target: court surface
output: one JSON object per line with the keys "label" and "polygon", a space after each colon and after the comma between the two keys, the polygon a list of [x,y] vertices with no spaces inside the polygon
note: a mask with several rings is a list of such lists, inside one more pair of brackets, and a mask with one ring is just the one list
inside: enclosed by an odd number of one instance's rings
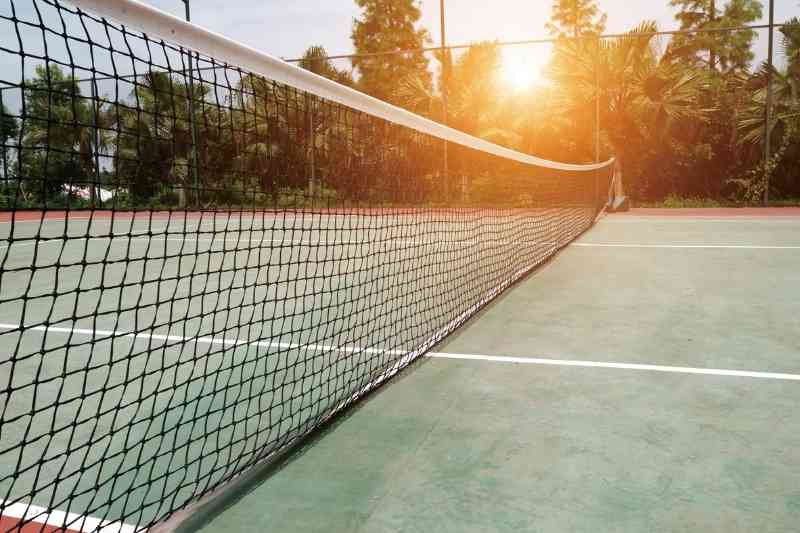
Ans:
{"label": "court surface", "polygon": [[505,531],[635,531],[774,532],[795,530],[800,520],[800,413],[796,408],[800,392],[800,218],[797,210],[741,211],[645,211],[610,216],[537,273],[513,288],[428,356],[339,419],[281,463],[266,469],[194,514],[181,531],[418,531],[422,532]]}
{"label": "court surface", "polygon": [[[800,520],[800,452],[795,445],[800,426],[795,407],[800,389],[800,210],[636,211],[629,215],[611,215],[535,273],[516,285],[426,356],[277,463],[261,467],[219,495],[170,522],[162,529],[230,531],[788,531]],[[33,295],[24,305],[0,307],[2,342],[31,357],[17,361],[7,383],[38,383],[37,390],[18,389],[6,408],[5,443],[26,436],[25,462],[53,450],[50,461],[25,469],[12,488],[18,494],[69,473],[75,489],[39,493],[37,522],[69,523],[75,532],[100,526],[88,516],[110,516],[122,521],[106,529],[130,533],[172,502],[158,494],[182,495],[185,465],[210,483],[224,474],[227,463],[248,460],[273,434],[255,434],[217,414],[234,397],[261,389],[267,416],[311,417],[326,397],[305,395],[277,404],[265,382],[241,380],[246,370],[282,382],[306,356],[309,326],[324,317],[329,286],[314,300],[293,299],[291,318],[281,322],[299,265],[309,262],[309,243],[326,243],[336,256],[313,264],[334,273],[343,259],[358,258],[365,271],[382,273],[384,267],[364,253],[360,232],[305,233],[308,243],[266,228],[209,227],[187,240],[184,220],[116,221],[113,232],[135,235],[112,244],[88,230],[108,223],[102,219],[70,225],[72,238],[64,241],[62,222],[44,223],[35,246],[26,232],[37,230],[38,222],[16,226],[14,243],[2,251],[6,273],[2,297]],[[201,414],[225,442],[240,442],[241,456],[221,461],[200,444],[211,429],[186,415]],[[321,347],[308,365],[323,365],[344,376],[358,368],[350,359]],[[419,249],[415,238],[373,232],[368,235],[392,245],[395,257],[412,261]],[[549,242],[476,242],[452,239],[453,254],[481,247],[552,247]],[[417,308],[417,321],[437,320],[436,308],[418,307],[410,293],[393,303],[400,309]],[[35,354],[42,348],[53,362],[68,344],[70,357],[55,366],[38,366]],[[369,309],[341,309],[325,319],[346,322],[356,312],[367,325]],[[80,446],[79,463],[60,464],[55,449]],[[123,495],[142,513],[125,517],[120,494],[128,485],[149,487]],[[329,342],[359,345],[375,333],[365,329]],[[263,324],[288,332],[278,342],[250,343],[246,339],[270,337]],[[386,338],[383,344],[396,350],[416,346],[415,340]],[[27,511],[13,507],[0,522],[9,527]],[[116,468],[115,481],[92,492],[92,479],[106,477]],[[226,385],[224,395],[209,392],[207,375]],[[48,405],[58,398],[61,405],[26,416],[28,405]],[[52,325],[15,334],[24,315],[27,323]],[[12,452],[0,457],[0,468],[17,469]],[[280,296],[262,278],[285,279]],[[94,297],[97,280],[118,289]],[[446,283],[423,261],[430,283]],[[138,473],[127,467],[146,460],[153,468]],[[244,407],[233,410],[233,419],[256,416]],[[258,266],[267,263],[288,265],[268,274]],[[209,264],[193,263],[193,252],[202,252]],[[158,304],[171,294],[178,296],[168,309]],[[69,299],[76,288],[87,288],[78,301]],[[65,501],[74,516],[59,515]],[[125,335],[146,327],[148,334]]]}

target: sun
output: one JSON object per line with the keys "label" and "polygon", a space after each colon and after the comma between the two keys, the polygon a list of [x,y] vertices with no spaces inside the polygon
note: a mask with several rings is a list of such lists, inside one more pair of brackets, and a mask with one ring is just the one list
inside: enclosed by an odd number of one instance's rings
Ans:
{"label": "sun", "polygon": [[542,82],[542,73],[544,58],[530,50],[520,49],[514,50],[508,49],[504,51],[501,75],[504,82],[514,91],[524,91]]}
{"label": "sun", "polygon": [[503,80],[513,89],[519,91],[525,90],[531,87],[537,79],[537,77],[531,69],[508,65],[503,67]]}

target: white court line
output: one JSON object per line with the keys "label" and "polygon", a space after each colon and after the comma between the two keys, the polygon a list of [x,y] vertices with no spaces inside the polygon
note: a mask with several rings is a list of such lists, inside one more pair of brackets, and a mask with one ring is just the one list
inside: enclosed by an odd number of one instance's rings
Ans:
{"label": "white court line", "polygon": [[443,359],[485,361],[512,364],[523,364],[568,367],[596,368],[687,374],[751,378],[758,379],[800,381],[800,374],[779,373],[703,368],[640,364],[550,359],[519,357],[438,353],[429,353],[427,357]]}
{"label": "white court line", "polygon": [[[126,245],[130,242],[188,242],[201,243],[230,242],[274,244],[278,243],[290,245],[322,245],[337,244],[346,245],[367,244],[371,241],[311,241],[276,239],[240,238],[231,237],[225,238],[187,238],[137,237],[117,236],[113,237],[70,237],[66,239],[56,238],[49,238],[45,240],[25,240],[21,242],[16,242],[11,245],[0,245],[0,250],[4,249],[40,245],[38,246],[57,244],[63,245],[68,242],[91,241],[111,241],[118,245]],[[419,243],[416,241],[390,241],[401,243]],[[217,250],[221,252],[229,250]]]}
{"label": "white court line", "polygon": [[[424,355],[430,358],[495,362],[499,363],[611,369],[644,371],[668,373],[737,377],[758,379],[800,381],[800,374],[779,373],[660,365],[537,358],[463,354],[431,352]],[[268,341],[249,341],[245,340],[209,337],[187,337],[172,335],[162,335],[143,332],[133,333],[108,330],[99,330],[46,326],[26,327],[26,331],[39,331],[88,336],[95,338],[126,337],[141,339],[166,340],[204,344],[265,346],[263,347],[290,349],[306,349],[312,351],[327,351],[345,353],[374,353],[409,356],[414,357],[443,338],[446,332],[454,328],[460,317],[446,327],[440,335],[435,336],[435,342],[427,342],[424,346],[411,351],[403,350],[317,344],[287,343]],[[21,326],[13,324],[0,324],[0,330],[18,330]],[[404,357],[402,361],[407,361],[409,357]],[[400,369],[393,367],[394,373]]]}
{"label": "white court line", "polygon": [[755,223],[766,223],[779,222],[800,223],[800,215],[788,215],[770,216],[736,216],[728,218],[708,217],[699,216],[685,217],[680,216],[670,217],[634,216],[607,217],[602,220],[602,224],[611,223],[640,223],[644,222],[665,223],[736,223],[740,222]]}
{"label": "white court line", "polygon": [[[175,335],[166,335],[142,332],[129,332],[114,330],[105,330],[43,326],[35,326],[24,329],[28,331],[51,332],[72,335],[87,336],[98,339],[109,338],[129,338],[151,340],[186,342],[201,344],[232,346],[236,345],[245,346],[257,346],[270,348],[293,349],[303,348],[313,351],[335,351],[345,353],[386,353],[394,355],[408,353],[403,350],[386,350],[382,349],[316,344],[291,343],[268,341],[252,341],[214,337],[187,337]],[[0,330],[19,330],[21,325],[15,324],[0,324]]]}
{"label": "white court line", "polygon": [[575,247],[594,248],[646,248],[663,249],[741,249],[746,250],[750,249],[755,250],[800,250],[800,246],[746,245],[725,245],[703,244],[699,245],[683,244],[647,244],[625,243],[574,243],[571,245]]}
{"label": "white court line", "polygon": [[144,528],[119,522],[108,521],[86,516],[55,510],[49,510],[45,508],[29,504],[17,503],[11,503],[0,499],[0,505],[3,509],[2,517],[7,517],[49,526],[56,528],[64,528],[71,532],[87,532],[99,531],[103,533],[139,533],[145,531]]}

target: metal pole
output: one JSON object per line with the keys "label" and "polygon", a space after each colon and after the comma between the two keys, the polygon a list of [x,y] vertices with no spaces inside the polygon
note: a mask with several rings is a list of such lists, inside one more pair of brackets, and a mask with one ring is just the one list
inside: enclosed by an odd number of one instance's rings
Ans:
{"label": "metal pole", "polygon": [[768,205],[769,201],[770,174],[771,172],[770,164],[771,154],[771,135],[773,104],[773,67],[774,45],[774,0],[770,0],[769,6],[768,55],[768,66],[767,89],[765,119],[764,162],[765,160],[764,177],[764,193],[763,197],[764,205]]}
{"label": "metal pole", "polygon": [[[0,130],[0,143],[2,143],[2,162],[2,176],[3,192],[7,194],[8,182],[8,167],[6,157],[7,153],[6,142],[7,144],[6,131],[4,130]],[[4,105],[3,94],[4,88],[0,88],[0,128],[5,128],[6,117],[5,115],[6,111]]]}
{"label": "metal pole", "polygon": [[93,115],[93,137],[94,147],[95,181],[91,184],[90,193],[92,208],[97,208],[98,195],[100,184],[100,160],[99,153],[100,149],[99,116],[100,106],[97,88],[95,80],[90,83],[91,91]]}
{"label": "metal pole", "polygon": [[305,95],[305,110],[307,117],[307,121],[308,133],[307,137],[308,147],[309,176],[308,189],[309,202],[313,205],[315,190],[316,173],[315,172],[315,136],[313,114],[313,102],[311,97],[307,92]]}
{"label": "metal pole", "polygon": [[[595,163],[600,163],[600,71],[600,39],[598,38],[596,42],[595,73],[595,122],[594,126],[595,140]],[[597,206],[600,201],[599,178],[599,170],[595,170],[595,200]]]}
{"label": "metal pole", "polygon": [[[440,18],[441,40],[442,68],[442,92],[443,114],[443,125],[448,126],[448,97],[449,57],[447,57],[445,23],[445,0],[440,0]],[[445,139],[443,142],[443,180],[446,196],[449,196],[449,179],[448,156],[448,143]]]}
{"label": "metal pole", "polygon": [[[188,54],[189,79],[188,83],[189,97],[189,114],[191,134],[191,142],[192,144],[190,153],[193,184],[195,205],[199,207],[201,202],[197,153],[197,133],[195,112],[194,105],[193,59],[191,50],[187,50]],[[191,22],[190,7],[190,0],[183,0],[185,7],[185,18],[187,22]]]}

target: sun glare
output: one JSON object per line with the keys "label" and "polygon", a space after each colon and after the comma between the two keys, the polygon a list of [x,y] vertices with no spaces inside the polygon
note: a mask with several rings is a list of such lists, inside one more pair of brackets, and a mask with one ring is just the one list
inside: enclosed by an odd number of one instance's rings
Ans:
{"label": "sun glare", "polygon": [[529,49],[523,49],[511,50],[509,49],[504,51],[503,57],[502,76],[504,82],[511,88],[516,91],[524,91],[542,82],[542,71],[545,59],[540,55],[535,53]]}

